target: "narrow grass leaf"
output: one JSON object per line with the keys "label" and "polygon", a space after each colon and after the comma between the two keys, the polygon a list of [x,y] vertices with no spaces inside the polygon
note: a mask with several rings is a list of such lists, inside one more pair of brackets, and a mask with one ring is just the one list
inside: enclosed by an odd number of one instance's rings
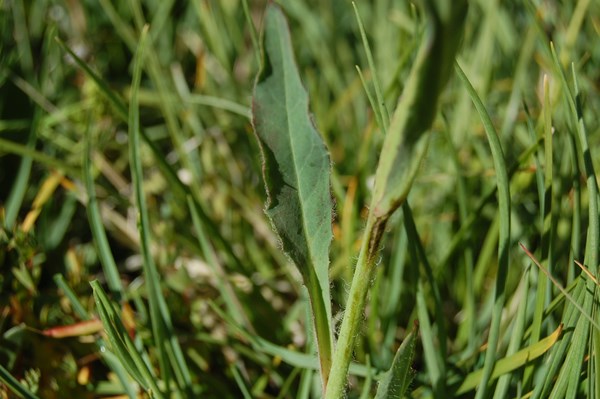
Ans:
{"label": "narrow grass leaf", "polygon": [[367,83],[361,70],[359,66],[355,66],[364,90],[370,105],[373,110],[375,110],[374,114],[378,125],[385,131],[390,121],[384,121],[381,116],[381,111],[378,112],[377,102],[376,101],[368,87]]}
{"label": "narrow grass leaf", "polygon": [[600,221],[598,205],[599,193],[597,179],[593,161],[592,150],[588,141],[588,135],[584,119],[583,112],[581,94],[579,90],[578,81],[573,64],[571,64],[571,73],[574,84],[575,91],[574,96],[577,111],[576,115],[577,126],[586,175],[586,181],[589,192],[589,219],[588,238],[589,242],[586,246],[586,261],[590,266],[590,271],[597,274],[598,266],[598,259],[600,248]]}
{"label": "narrow grass leaf", "polygon": [[261,58],[260,53],[260,49],[259,38],[257,30],[252,19],[248,3],[248,0],[242,0],[242,5],[247,24],[249,28],[255,57],[257,63],[260,63]]}
{"label": "narrow grass leaf", "polygon": [[497,346],[499,341],[500,326],[505,300],[505,286],[508,272],[509,258],[511,208],[510,201],[510,184],[502,148],[498,136],[485,107],[479,96],[460,67],[457,62],[456,71],[470,95],[483,123],[493,157],[497,183],[499,215],[498,264],[498,269],[494,295],[494,303],[486,353],[484,363],[483,373],[479,388],[476,395],[476,399],[485,398],[488,382],[492,374],[495,362]]}
{"label": "narrow grass leaf", "polygon": [[[571,339],[571,344],[566,357],[562,368],[556,381],[550,397],[552,399],[556,398],[577,399],[577,393],[581,385],[580,377],[584,360],[587,351],[591,348],[590,342],[590,321],[586,318],[579,318]],[[584,307],[591,308],[593,301],[592,295],[586,295],[583,304]],[[593,289],[590,281],[587,289]]]}
{"label": "narrow grass leaf", "polygon": [[71,176],[79,176],[80,174],[79,170],[70,166],[65,162],[36,150],[29,146],[17,143],[6,139],[0,138],[0,152],[7,153],[11,153],[25,157],[31,157],[33,161],[35,161],[52,168],[56,168],[62,172]]}
{"label": "narrow grass leaf", "polygon": [[[552,176],[553,172],[552,153],[551,111],[549,100],[549,94],[548,79],[546,75],[544,78],[544,116],[544,175],[540,198],[541,208],[544,213],[542,217],[543,224],[543,228],[541,240],[541,260],[546,266],[549,272],[539,276],[538,280],[536,296],[536,303],[532,327],[531,342],[536,342],[539,338],[541,334],[542,322],[542,315],[546,306],[547,298],[546,292],[548,289],[548,278],[546,274],[552,274],[552,241],[551,239],[553,231],[552,196]],[[534,371],[534,364],[526,372],[525,381],[529,380],[528,375]],[[538,177],[538,181],[541,181],[541,171],[535,171]]]}
{"label": "narrow grass leaf", "polygon": [[412,259],[419,260],[425,272],[434,303],[435,333],[429,323],[429,318],[425,298],[425,291],[424,280],[420,278],[417,285],[417,304],[419,319],[422,323],[420,329],[422,340],[422,345],[427,357],[431,360],[428,366],[436,372],[431,374],[431,378],[436,390],[442,395],[445,391],[446,369],[446,362],[443,354],[447,352],[447,347],[446,342],[448,338],[446,331],[443,310],[443,300],[430,263],[427,257],[427,253],[417,228],[409,202],[405,202],[402,206],[404,221],[404,225],[409,243],[409,249]]}
{"label": "narrow grass leaf", "polygon": [[[104,339],[101,338],[95,341],[102,358],[110,369],[114,372],[121,383],[129,398],[133,399],[137,397],[137,393],[129,382],[130,381],[129,374],[125,369],[122,363],[117,356],[108,350],[105,346]],[[55,274],[53,278],[57,286],[62,290],[64,294],[69,300],[73,309],[77,316],[83,320],[90,320],[91,318],[71,288],[70,288],[65,280],[63,275],[59,274]]]}
{"label": "narrow grass leaf", "polygon": [[159,398],[163,397],[156,383],[156,378],[146,364],[128,334],[121,321],[119,314],[98,282],[92,280],[91,284],[96,305],[97,310],[112,348],[115,353],[127,371],[143,388],[147,390],[151,389],[153,394]]}
{"label": "narrow grass leaf", "polygon": [[12,10],[15,28],[15,43],[19,56],[20,63],[23,71],[29,75],[34,75],[34,61],[32,47],[30,37],[30,29],[28,29],[28,22],[26,16],[25,2],[22,0],[18,0],[11,3],[9,6]]}
{"label": "narrow grass leaf", "polygon": [[[366,34],[362,20],[355,2],[353,0],[352,4],[357,22],[358,24],[362,42],[367,58],[368,63],[374,85],[374,89],[376,98],[376,107],[373,107],[373,103],[371,100],[371,106],[378,117],[377,118],[381,128],[386,134],[389,123],[389,114],[385,106],[385,103],[377,76],[376,67],[373,58],[372,53]],[[363,78],[361,74],[361,82],[362,80],[365,86]]]}
{"label": "narrow grass leaf", "polygon": [[[231,328],[235,330],[236,335],[242,338],[250,343],[254,351],[275,357],[292,366],[308,370],[319,370],[319,359],[314,355],[300,352],[278,345],[264,339],[259,336],[251,334],[236,323],[231,316],[226,313],[212,302],[209,302],[211,309],[223,319]],[[368,367],[364,364],[352,363],[349,370],[350,374],[362,377],[367,377],[370,372],[375,378],[379,378],[379,370],[376,372],[372,367]]]}
{"label": "narrow grass leaf", "polygon": [[[161,372],[164,378],[169,375],[168,361],[165,346],[166,334],[162,320],[159,301],[162,296],[160,285],[160,280],[157,269],[150,251],[150,227],[143,184],[143,176],[141,160],[139,108],[138,93],[141,80],[143,56],[147,41],[148,29],[146,28],[142,33],[139,46],[136,52],[133,71],[132,92],[130,102],[128,122],[129,128],[129,155],[131,171],[137,209],[137,220],[143,260],[143,268],[146,280],[151,318],[152,333],[156,345]],[[166,378],[167,384],[170,379]]]}
{"label": "narrow grass leaf", "polygon": [[548,278],[552,281],[552,282],[572,304],[572,305],[576,307],[579,312],[595,327],[597,331],[600,331],[600,325],[596,322],[585,308],[576,301],[567,291],[551,274],[547,269],[540,264],[540,263],[533,255],[524,245],[520,243],[521,248],[524,250],[527,255],[534,263],[544,274]]}
{"label": "narrow grass leaf", "polygon": [[588,238],[589,242],[586,246],[586,264],[589,264],[590,270],[594,275],[597,271],[598,265],[598,257],[600,245],[600,224],[598,208],[598,188],[595,171],[588,139],[581,101],[581,94],[578,87],[577,77],[574,69],[574,65],[571,65],[571,73],[575,88],[575,93],[572,94],[566,79],[565,74],[560,65],[554,46],[551,43],[551,51],[555,68],[559,75],[563,92],[569,109],[569,116],[571,119],[573,127],[577,134],[581,148],[581,155],[583,159],[590,199],[589,204],[589,219]]}
{"label": "narrow grass leaf", "polygon": [[170,371],[169,364],[173,367],[178,386],[185,391],[189,391],[191,384],[191,376],[187,367],[180,346],[174,333],[169,311],[160,286],[160,277],[155,263],[151,253],[151,231],[143,184],[143,176],[140,149],[140,134],[139,105],[137,95],[141,79],[144,51],[147,41],[148,30],[146,26],[142,32],[138,49],[135,56],[131,101],[129,110],[130,160],[136,204],[138,209],[138,222],[143,261],[143,267],[147,285],[153,335],[158,351],[160,365],[163,376],[168,385]]}
{"label": "narrow grass leaf", "polygon": [[113,294],[118,295],[117,300],[121,299],[123,290],[117,266],[112,253],[104,227],[97,200],[92,170],[91,151],[92,153],[92,140],[90,130],[90,123],[88,123],[84,136],[85,146],[83,153],[83,174],[85,186],[87,193],[87,206],[86,208],[91,229],[97,249],[99,258],[110,290]]}
{"label": "narrow grass leaf", "polygon": [[68,285],[63,275],[58,273],[53,276],[53,279],[57,286],[62,290],[64,295],[68,298],[74,311],[77,315],[77,316],[83,320],[89,320],[90,318],[82,303],[80,302],[75,293]]}
{"label": "narrow grass leaf", "polygon": [[[7,199],[6,202],[5,209],[4,226],[8,229],[12,229],[22,205],[23,199],[28,185],[31,168],[34,159],[30,156],[23,156],[20,163],[17,174]],[[37,136],[38,123],[41,112],[39,108],[35,108],[34,114],[29,133],[26,148],[31,151],[35,151],[35,144]],[[2,146],[0,144],[0,150],[2,150]]]}
{"label": "narrow grass leaf", "polygon": [[[459,325],[458,336],[459,340],[466,341],[467,349],[467,353],[475,353],[477,342],[477,336],[476,317],[475,315],[476,305],[474,282],[474,260],[472,242],[471,237],[467,236],[461,249],[461,257],[465,270],[465,285],[464,310],[465,314],[464,321]],[[458,211],[461,224],[465,224],[468,218],[468,212],[469,206],[465,179],[462,175],[461,170],[462,168],[457,149],[453,142],[450,129],[446,129],[445,133],[452,161],[456,170],[456,199],[458,207]]]}
{"label": "narrow grass leaf", "polygon": [[138,390],[136,385],[130,383],[131,381],[130,377],[127,371],[116,355],[106,348],[103,340],[98,340],[97,344],[101,352],[102,359],[110,369],[114,372],[121,384],[127,396],[131,399],[138,399]]}
{"label": "narrow grass leaf", "polygon": [[[589,219],[585,252],[585,263],[589,265],[591,274],[596,274],[598,269],[598,254],[600,243],[600,224],[598,206],[598,187],[591,149],[589,145],[578,82],[574,64],[571,64],[571,73],[574,89],[573,94],[567,83],[566,78],[553,45],[551,45],[551,52],[555,68],[559,75],[564,96],[570,111],[568,115],[571,119],[573,134],[578,136],[584,168],[589,199],[588,215]],[[598,342],[597,317],[597,312],[592,323],[596,328],[592,333],[592,338],[588,340],[590,324],[588,318],[579,320],[574,333],[572,343],[563,367],[552,392],[555,397],[576,397],[579,387],[579,372],[587,350],[592,353],[591,366],[587,367],[590,373],[588,387],[591,387],[590,395],[600,389],[598,382],[600,375],[597,371],[599,364],[598,348],[594,344]],[[590,281],[587,282],[587,290],[594,293],[594,298],[590,295],[586,295],[582,306],[588,314],[594,314],[594,304],[597,299],[598,291]]]}
{"label": "narrow grass leaf", "polygon": [[[563,325],[560,325],[551,335],[526,348],[523,349],[510,356],[498,360],[494,363],[494,367],[489,379],[495,379],[504,374],[508,373],[521,367],[544,354],[555,344],[560,337],[563,330]],[[475,388],[480,384],[484,374],[484,369],[480,369],[468,375],[463,381],[456,392],[457,395],[461,395]]]}
{"label": "narrow grass leaf", "polygon": [[71,49],[58,37],[55,39],[62,49],[67,52],[74,61],[76,65],[80,67],[85,73],[89,77],[97,84],[102,94],[104,94],[123,120],[127,121],[127,107],[123,101],[108,85],[100,76],[96,73]]}
{"label": "narrow grass leaf", "polygon": [[228,312],[236,322],[250,332],[254,332],[252,325],[244,311],[242,306],[227,278],[226,273],[221,266],[212,248],[205,232],[196,206],[191,197],[188,195],[187,200],[189,210],[192,217],[192,223],[197,236],[200,247],[208,264],[211,268],[217,280],[217,286],[222,296]]}
{"label": "narrow grass leaf", "polygon": [[[574,281],[574,287],[570,292],[573,298],[573,302],[568,301],[564,305],[563,317],[562,321],[564,326],[564,336],[552,349],[549,353],[547,362],[545,366],[544,380],[536,384],[532,397],[534,399],[548,398],[553,387],[557,381],[557,377],[561,370],[565,365],[565,358],[570,348],[575,329],[578,323],[578,321],[582,319],[576,309],[574,302],[579,303],[584,303],[585,297],[589,295],[588,292],[587,282],[581,278]],[[561,293],[562,299],[566,297]]]}
{"label": "narrow grass leaf", "polygon": [[[517,352],[520,347],[523,340],[525,325],[527,317],[528,300],[526,295],[529,290],[529,283],[531,268],[527,268],[524,273],[518,290],[521,294],[521,296],[518,300],[519,302],[516,317],[510,334],[510,341],[507,350],[506,357],[513,355]],[[516,373],[511,374],[506,374],[500,377],[496,386],[493,398],[496,399],[501,399],[506,397],[510,386],[511,379],[515,379],[519,375]]]}
{"label": "narrow grass leaf", "polygon": [[293,261],[301,273],[309,293],[313,314],[323,382],[324,387],[328,378],[332,352],[331,311],[328,274],[329,260],[329,247],[332,237],[332,205],[330,193],[330,161],[328,152],[311,119],[308,109],[308,96],[302,84],[292,51],[292,45],[286,20],[279,7],[271,4],[267,7],[263,40],[264,56],[262,69],[258,77],[253,99],[253,124],[260,145],[263,158],[263,173],[267,195],[266,212],[280,238],[283,249]]}
{"label": "narrow grass leaf", "polygon": [[416,342],[418,331],[418,327],[416,323],[412,331],[405,339],[397,351],[390,369],[384,375],[379,383],[375,399],[387,399],[402,398],[408,387],[413,377],[413,373],[411,367],[415,351]]}
{"label": "narrow grass leaf", "polygon": [[246,386],[238,368],[235,364],[231,364],[229,368],[233,376],[235,381],[241,392],[244,399],[251,399],[252,397],[247,387]]}
{"label": "narrow grass leaf", "polygon": [[[373,376],[371,372],[369,372],[366,377],[363,386],[362,392],[360,398],[361,399],[369,399],[371,396],[371,388]],[[366,359],[366,366],[368,370],[371,370],[371,365],[370,358],[367,354]]]}

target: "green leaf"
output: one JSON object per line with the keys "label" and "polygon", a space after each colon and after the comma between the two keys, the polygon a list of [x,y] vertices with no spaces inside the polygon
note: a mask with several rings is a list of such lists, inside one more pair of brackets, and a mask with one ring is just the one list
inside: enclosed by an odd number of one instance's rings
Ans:
{"label": "green leaf", "polygon": [[411,333],[406,337],[404,341],[398,349],[395,356],[391,368],[385,374],[379,384],[375,399],[385,399],[402,398],[413,377],[411,367],[414,355],[418,326],[415,324]]}
{"label": "green leaf", "polygon": [[383,146],[376,176],[372,208],[373,215],[378,218],[386,218],[398,208],[406,199],[427,148],[429,135],[423,135],[430,128],[436,114],[438,100],[451,74],[454,60],[459,47],[462,31],[468,8],[466,0],[462,0],[432,5],[432,1],[424,1],[427,15],[426,27],[422,41],[401,99],[393,114]]}
{"label": "green leaf", "polygon": [[485,397],[488,383],[493,371],[496,355],[496,351],[499,340],[501,319],[506,295],[506,282],[509,265],[509,256],[511,229],[510,217],[511,205],[510,186],[507,169],[501,144],[490,117],[483,103],[460,66],[456,62],[456,71],[466,88],[482,120],[488,140],[494,163],[498,192],[499,226],[498,251],[498,268],[496,281],[494,289],[494,302],[488,340],[481,383],[476,395],[476,399]]}
{"label": "green leaf", "polygon": [[263,159],[263,173],[267,194],[266,212],[281,241],[282,248],[299,269],[309,292],[315,324],[323,381],[325,385],[329,371],[332,346],[332,338],[330,325],[331,313],[328,272],[329,262],[329,247],[332,237],[332,205],[330,193],[330,159],[326,148],[311,119],[308,109],[308,96],[302,84],[292,51],[292,46],[286,19],[278,6],[271,4],[267,7],[263,40],[264,56],[262,69],[258,76],[253,99],[253,124],[260,146]]}

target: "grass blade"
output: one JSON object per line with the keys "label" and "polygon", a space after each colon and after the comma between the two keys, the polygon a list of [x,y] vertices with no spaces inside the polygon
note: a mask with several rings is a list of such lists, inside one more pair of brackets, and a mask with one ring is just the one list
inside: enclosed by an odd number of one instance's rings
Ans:
{"label": "grass blade", "polygon": [[[33,160],[32,156],[24,156],[21,160],[15,181],[6,202],[4,225],[8,230],[12,228],[17,218],[19,210],[21,207],[25,193],[27,188]],[[41,111],[37,107],[34,112],[33,120],[31,125],[26,147],[29,151],[34,151],[37,134],[39,116]]]}
{"label": "grass blade", "polygon": [[[116,355],[109,351],[105,346],[104,339],[99,339],[95,341],[102,358],[110,369],[116,374],[124,389],[129,398],[133,399],[137,397],[137,393],[134,388],[129,382],[130,380],[129,376],[130,374],[124,369],[123,364]],[[65,280],[63,275],[59,274],[54,274],[53,279],[57,286],[62,290],[64,294],[69,300],[74,311],[81,320],[91,320],[91,318],[71,288],[70,288]]]}
{"label": "grass blade", "polygon": [[145,389],[152,392],[152,395],[158,398],[164,398],[157,384],[157,380],[148,366],[144,361],[128,334],[121,321],[120,316],[108,298],[98,281],[92,281],[91,283],[96,304],[97,310],[113,350],[129,374]]}
{"label": "grass blade", "polygon": [[144,272],[148,291],[153,335],[158,349],[159,361],[164,380],[168,383],[170,372],[169,364],[173,367],[178,385],[184,391],[189,390],[191,385],[191,377],[186,365],[178,342],[174,333],[169,311],[160,286],[160,277],[151,252],[151,231],[143,186],[143,176],[140,149],[140,134],[139,107],[137,94],[141,79],[143,58],[147,37],[148,30],[146,26],[143,31],[135,58],[131,100],[129,111],[130,159],[135,197],[138,210],[138,220]]}
{"label": "grass blade", "polygon": [[84,137],[85,143],[85,149],[83,152],[83,175],[88,198],[86,207],[89,221],[93,237],[96,244],[98,253],[108,285],[111,293],[118,295],[117,300],[120,301],[123,291],[118,269],[115,262],[102,221],[98,204],[96,194],[92,173],[91,150],[92,148],[90,128],[88,122]]}
{"label": "grass blade", "polygon": [[266,211],[281,240],[282,247],[298,268],[308,289],[313,313],[322,377],[323,387],[327,386],[332,352],[331,311],[328,274],[329,258],[329,247],[332,237],[332,206],[330,194],[330,162],[327,150],[308,113],[308,96],[301,82],[292,51],[292,46],[286,20],[280,8],[272,4],[267,7],[263,43],[265,51],[262,70],[259,74],[253,97],[253,124],[260,144],[263,161],[263,174],[268,197]]}
{"label": "grass blade", "polygon": [[484,125],[493,158],[497,181],[500,224],[499,228],[498,255],[498,271],[495,287],[493,311],[482,377],[476,395],[476,399],[485,397],[488,382],[491,377],[494,368],[497,346],[499,341],[500,323],[506,296],[505,287],[509,263],[510,225],[510,185],[502,148],[497,134],[485,107],[475,90],[458,64],[456,70],[467,89]]}
{"label": "grass blade", "polygon": [[[506,357],[513,355],[517,352],[523,340],[525,326],[527,315],[528,300],[523,296],[519,303],[517,313],[511,333],[510,341],[507,350]],[[496,386],[493,398],[496,399],[501,399],[506,397],[510,385],[511,379],[514,379],[513,374],[507,374],[500,377]],[[529,290],[529,281],[531,270],[529,267],[524,273],[520,287],[517,289],[526,294]]]}
{"label": "grass blade", "polygon": [[565,298],[569,300],[586,319],[595,327],[597,331],[600,331],[600,326],[585,309],[585,308],[580,305],[555,278],[551,275],[550,271],[545,268],[540,263],[526,247],[522,244],[520,244],[521,247],[527,255],[534,263],[553,284],[561,291]]}
{"label": "grass blade", "polygon": [[144,272],[147,286],[153,336],[156,343],[160,368],[163,378],[168,381],[169,370],[165,344],[166,336],[160,312],[159,298],[162,298],[159,275],[150,250],[150,230],[145,196],[143,188],[143,176],[140,149],[140,130],[138,93],[141,79],[144,50],[147,42],[147,27],[142,33],[139,46],[135,57],[131,96],[128,121],[129,129],[129,155],[131,166],[131,172],[135,196],[135,201],[138,213],[137,218],[138,228],[140,233]]}
{"label": "grass blade", "polygon": [[[551,115],[549,96],[548,76],[544,76],[544,83],[544,164],[545,166],[544,171],[543,186],[541,183],[542,180],[541,171],[537,172],[540,189],[540,199],[541,207],[544,213],[542,220],[543,224],[541,260],[547,265],[550,277],[553,269],[552,260],[552,239],[554,226],[552,208],[552,177],[553,173],[552,152],[553,143],[552,138]],[[541,336],[542,322],[542,316],[548,299],[546,293],[549,286],[549,280],[545,273],[538,277],[537,289],[532,328],[532,332],[530,338],[531,343],[537,342]],[[532,364],[525,372],[524,380],[526,389],[528,387],[535,365]]]}
{"label": "grass blade", "polygon": [[[372,52],[368,41],[366,35],[362,20],[355,2],[353,0],[352,4],[358,25],[361,38],[374,84],[374,88],[376,99],[376,104],[370,101],[381,129],[386,133],[389,125],[389,116],[379,83],[375,64],[373,58]],[[368,92],[361,73],[361,81],[363,81],[363,86],[365,86],[365,91]],[[376,107],[372,106],[376,105]]]}
{"label": "grass blade", "polygon": [[77,316],[83,320],[89,320],[90,317],[85,309],[83,305],[77,297],[74,291],[69,287],[62,274],[55,274],[53,277],[55,284],[62,290],[64,295],[68,298],[74,311]]}
{"label": "grass blade", "polygon": [[[502,375],[521,367],[530,361],[539,357],[548,351],[557,341],[560,337],[564,327],[561,324],[551,335],[526,348],[523,349],[510,356],[500,359],[494,363],[493,371],[490,375],[490,379],[495,379]],[[473,389],[478,385],[480,385],[485,372],[485,368],[469,374],[457,390],[456,394],[461,395]]]}
{"label": "grass blade", "polygon": [[79,171],[75,168],[71,167],[61,160],[38,151],[31,147],[26,145],[16,143],[12,141],[0,138],[0,152],[11,153],[25,157],[31,157],[32,160],[45,165],[48,167],[57,169],[65,174],[72,176],[79,176]]}

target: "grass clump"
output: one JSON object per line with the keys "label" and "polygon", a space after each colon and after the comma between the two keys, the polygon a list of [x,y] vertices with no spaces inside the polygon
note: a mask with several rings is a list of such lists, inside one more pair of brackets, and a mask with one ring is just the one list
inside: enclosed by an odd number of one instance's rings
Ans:
{"label": "grass clump", "polygon": [[595,2],[481,2],[425,0],[413,3],[382,0],[355,4],[337,1],[255,2],[236,0],[183,3],[147,1],[79,3],[17,0],[0,5],[0,130],[0,397],[305,398],[600,397],[596,295],[600,231],[597,180],[599,51],[596,47],[600,8]]}

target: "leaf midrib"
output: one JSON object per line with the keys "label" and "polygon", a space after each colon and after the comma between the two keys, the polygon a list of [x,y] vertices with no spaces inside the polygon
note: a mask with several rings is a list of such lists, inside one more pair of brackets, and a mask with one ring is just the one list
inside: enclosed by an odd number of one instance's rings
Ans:
{"label": "leaf midrib", "polygon": [[[288,142],[290,146],[292,161],[294,166],[293,171],[298,194],[301,199],[305,198],[300,180],[299,166],[297,162],[298,158],[293,143],[295,138],[292,132],[292,127],[288,109],[290,102],[290,85],[287,73],[288,67],[295,69],[295,64],[288,65],[287,57],[283,56],[285,52],[289,50],[286,45],[286,41],[283,35],[277,37],[277,43],[280,49],[279,53],[282,61],[282,65],[284,96],[285,116],[287,128]],[[308,224],[306,217],[305,205],[303,200],[299,200],[302,225],[303,225],[302,234],[306,244],[306,248],[309,256],[308,260],[315,268],[319,266],[315,264],[314,255],[309,235]],[[312,152],[312,133],[309,128],[308,140],[311,147],[310,151]],[[303,98],[306,94],[301,90],[305,90],[300,81],[300,94]],[[309,274],[313,269],[309,267],[307,269]],[[292,54],[288,54],[290,59],[294,59]],[[317,281],[320,283],[316,269]],[[304,265],[299,265],[302,271]]]}

